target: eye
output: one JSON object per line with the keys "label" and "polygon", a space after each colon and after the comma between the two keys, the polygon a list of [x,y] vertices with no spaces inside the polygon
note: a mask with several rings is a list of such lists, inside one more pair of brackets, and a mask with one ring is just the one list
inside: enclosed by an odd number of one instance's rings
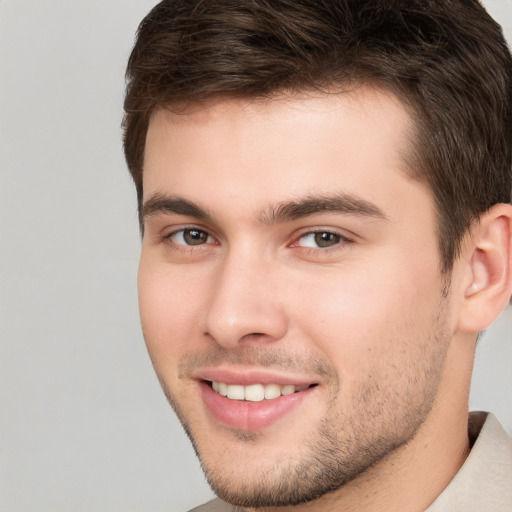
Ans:
{"label": "eye", "polygon": [[338,234],[326,231],[319,231],[317,232],[313,232],[307,233],[301,236],[298,240],[297,245],[302,247],[313,248],[328,248],[333,247],[344,241],[346,239],[344,237]]}
{"label": "eye", "polygon": [[171,234],[167,237],[173,242],[178,245],[196,246],[214,242],[214,239],[205,231],[193,228],[186,229],[182,229]]}

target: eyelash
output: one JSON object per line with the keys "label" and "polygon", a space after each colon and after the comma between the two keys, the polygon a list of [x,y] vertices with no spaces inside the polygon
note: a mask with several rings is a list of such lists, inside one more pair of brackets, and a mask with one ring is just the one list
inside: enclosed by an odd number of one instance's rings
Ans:
{"label": "eyelash", "polygon": [[[288,247],[302,249],[311,255],[318,254],[322,254],[326,255],[334,251],[336,251],[349,244],[353,243],[353,240],[342,234],[334,230],[326,229],[313,229],[315,230],[305,231],[295,238],[293,242],[288,245]],[[171,243],[176,250],[188,252],[199,250],[205,246],[213,243],[217,244],[214,237],[206,230],[192,226],[177,229],[164,236],[164,241]],[[318,235],[327,235],[337,238],[333,245],[325,247],[313,246],[301,246],[298,242],[307,237],[311,237],[315,238]],[[204,243],[195,244],[179,243],[172,238],[181,233],[183,238],[187,232],[196,232],[201,235],[207,237]]]}
{"label": "eyelash", "polygon": [[[207,230],[199,228],[192,226],[188,227],[184,227],[175,230],[167,234],[163,237],[163,241],[171,244],[175,250],[186,252],[190,252],[200,250],[204,246],[212,243],[210,239],[214,240],[214,238]],[[179,243],[173,240],[173,237],[181,233],[183,238],[187,232],[196,232],[206,236],[206,241],[203,243],[195,244]]]}
{"label": "eyelash", "polygon": [[[297,246],[312,249],[326,251],[334,248],[340,245],[340,244],[349,242],[348,238],[335,231],[323,229],[318,229],[320,230],[315,230],[306,232],[300,235],[290,246]],[[316,239],[318,235],[328,235],[328,237],[334,237],[335,239],[333,245],[321,246],[319,245],[320,241]],[[300,240],[308,238],[313,238],[316,247],[306,245],[302,246],[299,245]],[[332,240],[327,239],[325,243],[330,243]]]}
{"label": "eyelash", "polygon": [[[323,229],[315,229],[303,232],[298,236],[295,239],[288,247],[296,248],[300,249],[305,258],[311,257],[316,259],[321,258],[328,258],[337,254],[345,249],[355,241],[335,230],[327,229]],[[327,247],[320,247],[316,246],[312,247],[304,246],[299,245],[300,240],[308,236],[313,237],[316,235],[322,235],[325,234],[338,237],[338,241],[334,243],[334,245]]]}

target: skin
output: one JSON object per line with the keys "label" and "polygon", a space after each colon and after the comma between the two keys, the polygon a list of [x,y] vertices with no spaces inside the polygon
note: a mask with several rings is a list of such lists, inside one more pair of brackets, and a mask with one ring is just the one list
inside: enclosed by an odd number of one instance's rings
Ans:
{"label": "skin", "polygon": [[[147,347],[164,390],[192,440],[212,487],[224,499],[247,508],[309,510],[426,510],[453,477],[467,456],[467,399],[476,334],[460,328],[472,276],[466,244],[449,277],[441,273],[432,196],[426,186],[409,178],[405,162],[414,129],[408,112],[392,94],[365,88],[342,95],[281,96],[267,101],[217,100],[179,115],[163,110],[155,112],[148,130],[144,167],[144,229],[139,278],[140,313]],[[316,384],[287,412],[265,427],[253,428],[250,415],[236,429],[220,422],[206,405],[201,390],[201,378],[210,371],[251,377],[255,374]],[[202,243],[190,246],[190,230],[198,230]],[[326,247],[318,247],[318,233],[328,233]]]}

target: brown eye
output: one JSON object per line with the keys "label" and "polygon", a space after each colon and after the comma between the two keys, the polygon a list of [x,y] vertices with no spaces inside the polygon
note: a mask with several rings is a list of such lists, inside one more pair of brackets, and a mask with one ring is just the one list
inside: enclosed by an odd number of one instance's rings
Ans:
{"label": "brown eye", "polygon": [[341,237],[335,234],[327,232],[320,232],[315,234],[314,240],[318,247],[330,247],[337,244],[341,241]]}
{"label": "brown eye", "polygon": [[211,243],[212,239],[207,232],[197,229],[190,228],[188,229],[183,229],[173,233],[170,237],[173,242],[179,245],[186,245],[190,246],[201,245],[207,243]]}
{"label": "brown eye", "polygon": [[341,235],[325,231],[321,231],[315,232],[308,233],[300,237],[298,245],[302,247],[315,248],[329,248],[341,243],[344,239]]}

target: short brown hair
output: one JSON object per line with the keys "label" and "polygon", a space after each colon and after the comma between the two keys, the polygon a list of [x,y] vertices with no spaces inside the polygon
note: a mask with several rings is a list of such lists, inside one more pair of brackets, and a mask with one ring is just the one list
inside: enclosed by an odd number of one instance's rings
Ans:
{"label": "short brown hair", "polygon": [[284,91],[323,90],[340,90],[344,87],[371,84],[391,91],[405,103],[413,114],[417,129],[411,174],[431,187],[437,205],[439,246],[444,271],[449,270],[458,254],[461,240],[471,223],[494,204],[511,202],[512,185],[512,59],[500,27],[475,0],[162,0],[146,17],[139,26],[136,42],[128,63],[124,126],[124,147],[127,163],[136,186],[140,209],[145,139],[151,115],[156,109],[199,102],[217,95],[236,97],[263,97]]}

